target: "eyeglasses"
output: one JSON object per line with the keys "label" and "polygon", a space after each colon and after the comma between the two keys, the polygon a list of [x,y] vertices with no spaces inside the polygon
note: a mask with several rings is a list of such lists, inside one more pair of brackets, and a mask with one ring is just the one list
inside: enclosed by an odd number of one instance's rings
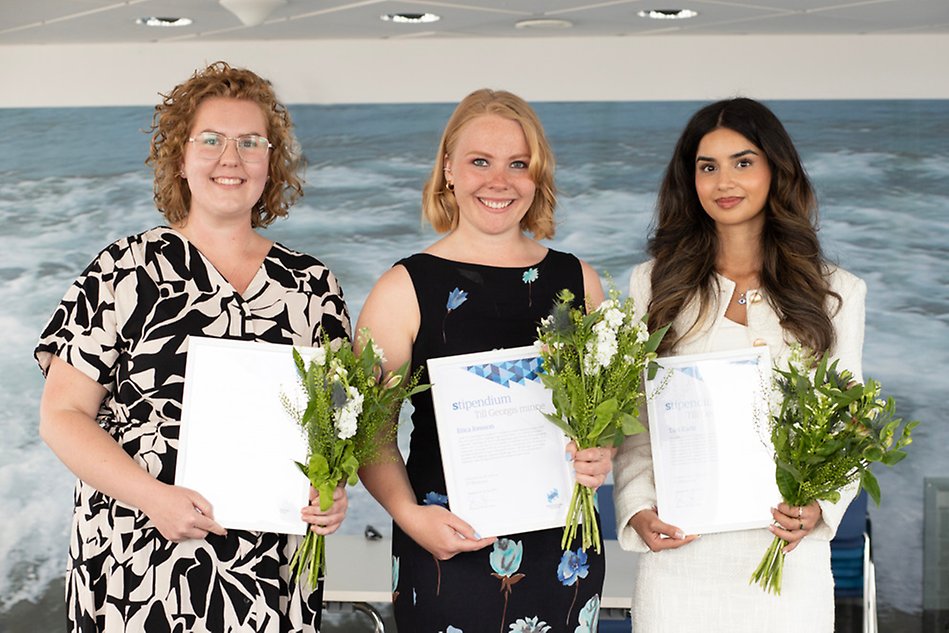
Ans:
{"label": "eyeglasses", "polygon": [[228,141],[234,141],[236,149],[241,160],[248,163],[260,162],[266,159],[268,152],[273,146],[265,137],[255,134],[242,135],[238,137],[229,137],[217,132],[207,131],[199,134],[195,137],[190,137],[187,141],[193,144],[199,158],[206,160],[218,160],[225,151]]}

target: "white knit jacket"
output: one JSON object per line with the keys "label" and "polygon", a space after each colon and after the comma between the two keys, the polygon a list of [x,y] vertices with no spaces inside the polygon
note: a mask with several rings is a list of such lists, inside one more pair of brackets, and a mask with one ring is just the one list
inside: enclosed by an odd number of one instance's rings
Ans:
{"label": "white knit jacket", "polygon": [[[647,418],[643,410],[642,421],[648,427],[646,432],[626,438],[614,460],[614,498],[619,542],[624,549],[643,552],[649,549],[628,522],[640,510],[656,507],[656,495]],[[864,333],[866,285],[863,280],[840,268],[835,268],[830,275],[830,287],[842,298],[842,307],[832,318],[837,342],[831,355],[839,360],[839,366],[850,370],[858,381],[862,381],[862,350]],[[757,345],[768,345],[774,365],[786,366],[789,353],[789,343],[774,310],[762,293],[752,293],[747,304],[747,322],[750,338]],[[724,319],[724,315],[735,289],[734,282],[717,274],[719,294],[708,317],[677,345],[677,354],[691,354],[709,352],[710,344]],[[857,486],[854,484],[841,491],[841,499],[836,503],[821,501],[822,519],[807,538],[832,539],[847,507],[855,494]],[[651,298],[651,273],[654,263],[650,261],[639,265],[633,271],[630,282],[630,294],[639,318],[644,314]],[[676,318],[675,327],[678,332],[684,332],[695,322],[699,309],[698,301],[692,301]]]}

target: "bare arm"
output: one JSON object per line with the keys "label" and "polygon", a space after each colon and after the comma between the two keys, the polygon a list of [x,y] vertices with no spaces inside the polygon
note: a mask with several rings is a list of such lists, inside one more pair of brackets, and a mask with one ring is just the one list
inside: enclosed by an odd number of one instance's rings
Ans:
{"label": "bare arm", "polygon": [[40,406],[40,435],[64,464],[87,484],[125,504],[142,510],[167,539],[177,541],[192,538],[203,538],[209,532],[224,534],[224,529],[213,520],[212,508],[205,498],[194,491],[160,482],[134,461],[95,420],[106,391],[102,386],[58,357],[53,357],[49,368]]}
{"label": "bare arm", "polygon": [[[419,506],[409,481],[403,460],[395,439],[380,449],[379,459],[374,463],[360,468],[360,477],[368,491],[376,498],[401,528],[421,546],[443,561],[460,552],[480,549],[494,542],[493,538],[479,539],[471,526],[441,506]],[[383,275],[371,292],[359,316],[357,332],[367,327],[376,343],[381,347],[387,360],[385,370],[396,369],[411,359],[412,346],[420,324],[420,315],[411,279],[405,267],[396,266]]]}

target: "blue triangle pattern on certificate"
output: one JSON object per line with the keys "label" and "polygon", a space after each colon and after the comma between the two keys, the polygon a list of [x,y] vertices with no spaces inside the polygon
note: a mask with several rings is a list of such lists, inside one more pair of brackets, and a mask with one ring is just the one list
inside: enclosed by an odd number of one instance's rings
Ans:
{"label": "blue triangle pattern on certificate", "polygon": [[542,366],[542,359],[538,357],[529,358],[478,365],[466,366],[467,371],[505,387],[509,387],[510,383],[524,384],[529,381],[540,382],[540,374],[543,373]]}
{"label": "blue triangle pattern on certificate", "polygon": [[678,371],[699,381],[703,381],[701,374],[697,366],[687,366],[685,367],[678,367],[674,368],[674,371]]}

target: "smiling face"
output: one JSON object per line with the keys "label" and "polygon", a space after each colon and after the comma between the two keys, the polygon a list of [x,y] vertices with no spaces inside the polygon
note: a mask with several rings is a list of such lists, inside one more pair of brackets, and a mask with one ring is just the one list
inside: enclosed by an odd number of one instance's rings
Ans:
{"label": "smiling face", "polygon": [[[239,156],[234,141],[227,141],[223,154],[216,161],[201,157],[193,143],[186,143],[182,172],[187,180],[191,195],[189,214],[203,214],[221,218],[246,217],[249,223],[251,210],[260,198],[267,182],[269,163],[267,159],[253,163],[243,162]],[[253,101],[228,98],[215,97],[204,100],[196,111],[189,135],[193,138],[203,132],[217,132],[232,138],[248,134],[267,135],[266,119],[259,105]]]}
{"label": "smiling face", "polygon": [[475,230],[492,235],[521,230],[520,223],[534,201],[536,186],[529,173],[530,150],[522,128],[518,122],[496,115],[483,115],[470,120],[460,131],[454,149],[445,160],[446,178],[454,187],[454,194],[459,210],[459,228]]}
{"label": "smiling face", "polygon": [[764,209],[768,199],[772,175],[768,161],[763,151],[738,132],[727,128],[718,128],[707,134],[700,140],[695,159],[695,187],[701,205],[720,229],[726,226],[737,226],[749,223],[760,229],[764,222]]}

